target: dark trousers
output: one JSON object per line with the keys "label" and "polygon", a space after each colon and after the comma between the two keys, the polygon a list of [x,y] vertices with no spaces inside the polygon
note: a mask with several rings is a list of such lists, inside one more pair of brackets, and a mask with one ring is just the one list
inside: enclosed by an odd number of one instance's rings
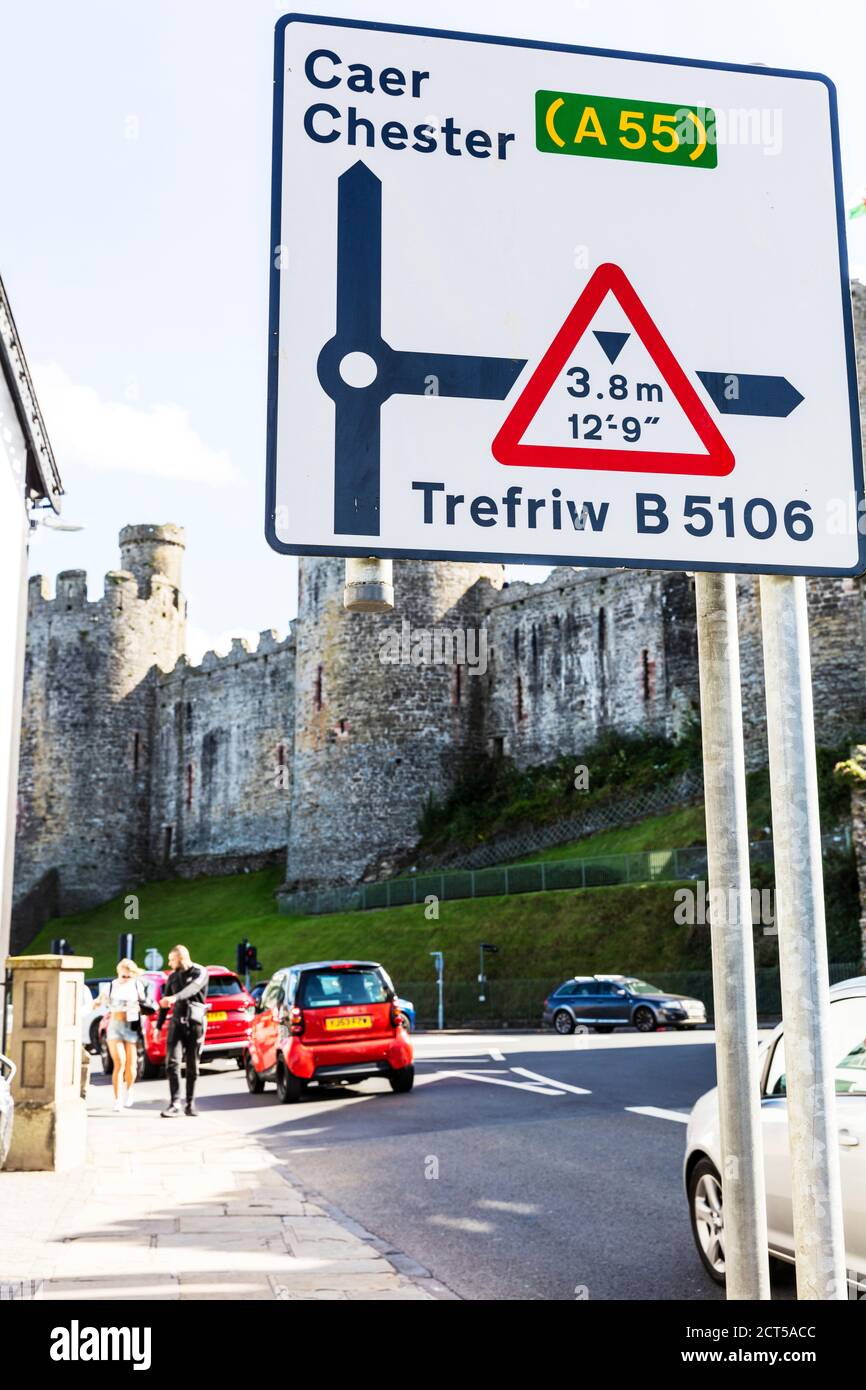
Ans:
{"label": "dark trousers", "polygon": [[186,1097],[188,1101],[193,1099],[198,1070],[199,1049],[202,1039],[202,1029],[172,1020],[169,1024],[167,1042],[167,1071],[171,1102],[176,1101],[180,1091],[180,1077],[181,1059],[185,1061],[186,1079]]}

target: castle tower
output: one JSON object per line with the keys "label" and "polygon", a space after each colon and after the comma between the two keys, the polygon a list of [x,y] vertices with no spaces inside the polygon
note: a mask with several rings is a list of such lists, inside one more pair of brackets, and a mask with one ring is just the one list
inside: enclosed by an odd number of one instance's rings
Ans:
{"label": "castle tower", "polygon": [[88,602],[86,573],[72,570],[58,575],[53,599],[42,576],[30,580],[15,871],[16,917],[20,937],[33,917],[72,911],[99,903],[140,880],[146,861],[150,773],[157,673],[173,668],[184,647],[185,605],[180,589],[183,532],[175,526],[125,527],[120,542],[129,570],[108,573],[101,598]]}
{"label": "castle tower", "polygon": [[379,615],[347,612],[343,606],[344,560],[306,557],[300,561],[295,698],[294,770],[287,868],[288,891],[326,884],[355,882],[416,842],[418,818],[428,797],[447,793],[462,765],[481,745],[484,695],[487,677],[483,659],[470,664],[424,659],[424,633],[455,635],[455,651],[464,640],[468,655],[487,652],[479,642],[491,586],[502,586],[502,566],[489,564],[394,561],[395,611]]}
{"label": "castle tower", "polygon": [[182,562],[185,545],[184,531],[181,527],[169,523],[160,525],[139,524],[125,526],[120,533],[121,570],[133,573],[138,583],[139,596],[147,597],[152,577],[158,576],[168,581],[179,593],[181,589]]}

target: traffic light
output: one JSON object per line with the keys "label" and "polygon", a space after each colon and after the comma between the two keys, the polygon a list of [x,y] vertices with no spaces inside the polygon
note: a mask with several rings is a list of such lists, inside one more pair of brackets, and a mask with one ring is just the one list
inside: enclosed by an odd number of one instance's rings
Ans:
{"label": "traffic light", "polygon": [[261,971],[262,967],[258,957],[257,948],[245,938],[236,945],[236,966],[238,974],[245,975],[251,972]]}
{"label": "traffic light", "polygon": [[487,980],[485,966],[485,960],[486,954],[497,954],[499,949],[498,946],[488,943],[480,943],[479,949],[480,967],[478,978],[479,988],[479,1002],[487,1002],[487,997],[486,990]]}

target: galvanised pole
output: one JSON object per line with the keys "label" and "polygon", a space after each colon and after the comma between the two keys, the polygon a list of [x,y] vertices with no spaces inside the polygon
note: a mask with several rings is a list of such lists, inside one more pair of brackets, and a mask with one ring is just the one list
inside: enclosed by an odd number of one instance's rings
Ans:
{"label": "galvanised pole", "polygon": [[787,576],[762,576],[760,583],[776,886],[776,906],[784,1029],[787,1109],[798,1299],[806,1300],[844,1300],[847,1294],[833,1064],[828,1034],[830,999],[805,578]]}
{"label": "galvanised pole", "polygon": [[735,576],[716,572],[695,574],[709,886],[712,911],[711,936],[722,1169],[724,1240],[727,1298],[733,1300],[766,1300],[770,1298],[769,1264],[760,1108],[755,985],[751,915],[748,834]]}

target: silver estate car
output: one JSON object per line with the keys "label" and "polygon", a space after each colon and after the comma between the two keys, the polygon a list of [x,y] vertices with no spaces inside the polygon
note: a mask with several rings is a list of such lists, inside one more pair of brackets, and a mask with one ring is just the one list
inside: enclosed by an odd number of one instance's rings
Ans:
{"label": "silver estate car", "polygon": [[[836,1123],[839,1151],[848,1278],[851,1289],[866,1294],[866,975],[831,987],[830,1037],[835,1066]],[[717,1089],[713,1089],[697,1100],[688,1122],[684,1179],[694,1240],[705,1270],[718,1284],[725,1281],[724,1192],[722,1183]],[[786,1093],[785,1037],[781,1023],[761,1048],[761,1104],[769,1248],[770,1254],[788,1263],[794,1262],[794,1252]]]}

